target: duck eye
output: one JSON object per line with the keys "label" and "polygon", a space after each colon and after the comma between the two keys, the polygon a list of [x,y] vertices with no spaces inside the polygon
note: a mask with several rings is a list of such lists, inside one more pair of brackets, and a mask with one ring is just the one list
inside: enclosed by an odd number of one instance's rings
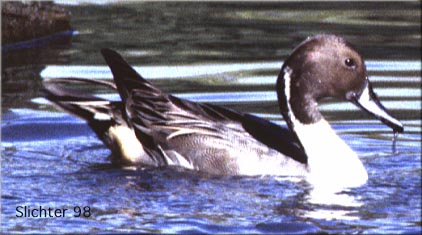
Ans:
{"label": "duck eye", "polygon": [[355,61],[351,58],[347,58],[345,61],[345,65],[349,67],[354,68],[356,64],[355,65]]}

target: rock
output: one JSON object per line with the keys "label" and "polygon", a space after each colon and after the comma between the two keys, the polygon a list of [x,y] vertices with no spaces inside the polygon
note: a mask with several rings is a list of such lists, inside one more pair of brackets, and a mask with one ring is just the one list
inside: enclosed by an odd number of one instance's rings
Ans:
{"label": "rock", "polygon": [[70,23],[70,12],[62,7],[50,2],[2,2],[2,45],[25,41],[49,35],[60,32],[71,30]]}

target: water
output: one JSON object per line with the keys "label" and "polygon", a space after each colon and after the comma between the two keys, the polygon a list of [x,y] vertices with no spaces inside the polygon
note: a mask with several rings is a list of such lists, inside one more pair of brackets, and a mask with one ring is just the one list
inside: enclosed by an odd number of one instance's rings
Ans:
{"label": "water", "polygon": [[[292,3],[115,3],[106,1],[101,4],[79,4],[68,6],[72,13],[72,26],[78,33],[68,40],[45,47],[2,54],[2,214],[1,221],[3,232],[32,233],[120,232],[209,233],[311,233],[315,232],[346,233],[421,233],[421,146],[420,3]],[[405,133],[398,135],[395,152],[392,145],[393,131],[347,103],[330,100],[323,102],[321,110],[337,132],[359,155],[369,174],[367,185],[336,194],[313,190],[306,182],[298,182],[275,177],[225,177],[205,175],[179,169],[148,169],[122,168],[111,164],[107,158],[110,153],[83,121],[58,111],[44,100],[40,91],[42,80],[69,77],[83,77],[110,80],[111,75],[99,53],[100,48],[107,47],[117,49],[142,74],[163,90],[186,99],[215,103],[261,116],[283,125],[276,102],[274,84],[282,62],[296,45],[308,36],[322,32],[339,34],[352,42],[365,58],[371,81],[382,102],[405,125]],[[17,206],[68,209],[64,218],[18,218]],[[78,87],[79,90],[114,99],[119,97],[108,90],[91,87]],[[87,217],[75,217],[77,208],[91,207]]]}

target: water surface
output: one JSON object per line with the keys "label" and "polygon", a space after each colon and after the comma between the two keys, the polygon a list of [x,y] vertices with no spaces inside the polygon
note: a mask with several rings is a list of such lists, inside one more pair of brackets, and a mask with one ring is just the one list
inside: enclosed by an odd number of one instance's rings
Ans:
{"label": "water surface", "polygon": [[[318,232],[343,233],[421,233],[421,147],[420,2],[392,3],[278,3],[274,2],[258,3],[111,3],[107,1],[103,4],[79,4],[68,6],[72,13],[72,27],[77,31],[70,44],[56,43],[46,47],[2,53],[2,230],[9,233],[147,232],[182,233],[309,233]],[[329,100],[322,102],[321,110],[336,131],[358,154],[369,174],[369,182],[364,186],[335,194],[316,191],[305,182],[277,177],[224,177],[205,175],[179,169],[149,169],[123,168],[111,164],[107,157],[111,154],[83,121],[59,111],[43,99],[40,89],[44,79],[76,77],[110,80],[111,75],[98,51],[105,47],[116,49],[143,75],[164,91],[194,101],[209,102],[255,114],[284,125],[277,106],[274,84],[283,61],[295,46],[307,37],[318,33],[334,33],[342,36],[354,44],[366,60],[367,69],[376,92],[383,103],[405,125],[405,133],[399,136],[395,152],[391,151],[393,134],[390,129],[348,103]],[[71,212],[63,218],[16,218],[18,206],[63,208],[90,207],[90,217],[74,217]],[[118,96],[110,90],[96,87],[78,86],[78,90],[117,100]]]}

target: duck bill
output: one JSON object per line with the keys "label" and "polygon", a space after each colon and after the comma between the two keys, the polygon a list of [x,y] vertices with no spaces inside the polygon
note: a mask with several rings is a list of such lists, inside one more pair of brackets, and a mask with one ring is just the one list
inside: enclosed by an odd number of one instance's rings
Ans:
{"label": "duck bill", "polygon": [[393,129],[394,132],[402,133],[404,130],[402,123],[390,115],[387,110],[380,102],[377,96],[373,91],[371,83],[367,80],[366,86],[362,93],[359,97],[355,95],[351,97],[351,101],[356,105],[367,112],[373,115],[380,120],[386,125]]}

